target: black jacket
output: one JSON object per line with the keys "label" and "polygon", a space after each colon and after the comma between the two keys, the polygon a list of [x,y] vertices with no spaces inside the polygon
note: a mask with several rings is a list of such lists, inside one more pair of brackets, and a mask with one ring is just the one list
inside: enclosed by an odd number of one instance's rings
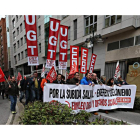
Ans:
{"label": "black jacket", "polygon": [[96,80],[93,80],[91,81],[95,83],[93,84],[98,84]]}
{"label": "black jacket", "polygon": [[[52,81],[54,82],[52,83],[59,84],[58,81],[59,80],[55,80],[56,81]],[[61,84],[65,84],[65,83],[62,79],[60,83]]]}
{"label": "black jacket", "polygon": [[[35,89],[35,81],[33,81],[34,77],[33,77],[29,79],[30,87],[33,89]],[[40,78],[37,78],[38,84],[38,88],[40,91],[41,86],[40,88],[41,81]]]}
{"label": "black jacket", "polygon": [[[18,83],[16,82],[9,82],[9,83],[8,85],[7,83],[6,86],[6,90],[9,95],[15,96],[19,95]],[[9,88],[9,85],[10,83],[11,86],[11,88]]]}
{"label": "black jacket", "polygon": [[75,78],[74,78],[70,79],[71,80],[67,83],[69,84],[76,85],[76,83],[79,83],[79,80]]}
{"label": "black jacket", "polygon": [[3,90],[5,90],[5,84],[6,83],[2,82],[0,84],[0,88],[1,92]]}

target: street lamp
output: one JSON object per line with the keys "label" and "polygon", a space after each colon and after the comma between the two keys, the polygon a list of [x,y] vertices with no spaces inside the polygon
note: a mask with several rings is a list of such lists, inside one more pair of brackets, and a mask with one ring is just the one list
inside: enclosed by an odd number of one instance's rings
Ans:
{"label": "street lamp", "polygon": [[85,46],[90,49],[91,47],[92,49],[92,54],[93,52],[94,43],[103,43],[104,41],[102,38],[101,34],[97,35],[94,36],[94,28],[92,32],[93,34],[92,38],[91,35],[89,39],[88,37],[85,42]]}

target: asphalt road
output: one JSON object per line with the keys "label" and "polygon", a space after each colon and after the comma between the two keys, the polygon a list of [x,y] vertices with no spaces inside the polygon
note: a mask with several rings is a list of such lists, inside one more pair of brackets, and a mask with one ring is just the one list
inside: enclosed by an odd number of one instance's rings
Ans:
{"label": "asphalt road", "polygon": [[[101,115],[101,117],[107,119],[111,120],[115,120],[119,121],[123,120],[123,121],[128,123],[132,125],[140,125],[140,113],[133,112],[129,111],[120,111],[114,110],[116,111],[109,111],[109,113],[107,114],[103,112],[98,112],[98,116],[99,116]],[[93,119],[97,117],[97,116],[93,115],[92,115],[91,119]]]}
{"label": "asphalt road", "polygon": [[1,94],[0,96],[0,125],[2,125],[6,124],[10,114],[10,101],[8,99],[4,99],[3,101]]}

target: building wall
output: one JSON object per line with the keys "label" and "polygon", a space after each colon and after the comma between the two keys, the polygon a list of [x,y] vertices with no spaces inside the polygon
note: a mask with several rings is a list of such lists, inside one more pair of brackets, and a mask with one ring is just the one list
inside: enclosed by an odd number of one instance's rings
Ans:
{"label": "building wall", "polygon": [[5,18],[2,18],[0,21],[0,26],[2,30],[1,29],[0,41],[1,39],[0,43],[1,41],[0,50],[0,60],[1,58],[0,64],[2,68],[5,73],[5,75],[8,71],[8,59],[7,44],[6,29],[6,22]]}

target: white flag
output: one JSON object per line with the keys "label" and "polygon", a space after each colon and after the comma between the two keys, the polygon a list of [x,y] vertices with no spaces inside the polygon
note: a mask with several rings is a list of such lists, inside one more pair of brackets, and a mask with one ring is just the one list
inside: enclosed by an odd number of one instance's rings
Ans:
{"label": "white flag", "polygon": [[45,68],[43,63],[43,68],[41,73],[41,77],[44,78],[45,78]]}
{"label": "white flag", "polygon": [[120,69],[119,62],[118,60],[116,67],[115,74],[114,78],[117,79],[118,79],[118,78],[120,75]]}

